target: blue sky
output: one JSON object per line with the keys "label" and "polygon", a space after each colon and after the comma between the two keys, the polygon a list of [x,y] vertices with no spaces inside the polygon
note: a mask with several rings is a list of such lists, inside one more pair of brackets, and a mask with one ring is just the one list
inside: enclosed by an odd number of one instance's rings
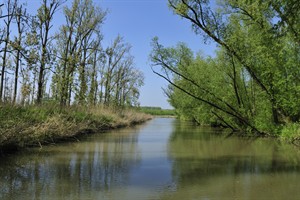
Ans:
{"label": "blue sky", "polygon": [[168,8],[167,0],[94,0],[96,4],[103,8],[106,8],[110,11],[103,27],[104,35],[104,44],[108,44],[119,34],[124,37],[125,40],[132,45],[132,53],[135,58],[136,67],[143,71],[145,78],[145,84],[141,89],[140,102],[142,106],[158,106],[164,108],[171,108],[161,88],[167,86],[167,82],[158,77],[151,71],[149,57],[151,50],[150,42],[153,37],[158,36],[161,43],[166,46],[171,46],[175,45],[179,42],[186,42],[190,48],[197,52],[200,51],[205,55],[214,55],[214,50],[213,45],[204,45],[203,42],[202,37],[194,33],[191,28],[190,23],[176,15]]}
{"label": "blue sky", "polygon": [[[109,12],[102,28],[104,35],[103,46],[105,47],[111,44],[118,34],[124,37],[124,40],[132,45],[132,54],[135,58],[136,67],[144,73],[145,79],[145,84],[141,89],[140,100],[141,106],[156,106],[164,108],[171,108],[161,88],[167,86],[167,82],[151,72],[149,57],[151,50],[151,41],[153,37],[158,36],[161,43],[166,46],[173,46],[180,42],[185,42],[190,48],[196,52],[200,51],[205,55],[214,55],[214,44],[206,45],[204,44],[201,36],[197,35],[192,31],[190,23],[176,15],[168,8],[167,0],[94,0],[95,4],[103,9],[108,9]],[[57,32],[57,27],[63,23],[62,8],[55,17],[53,30]],[[30,9],[38,8],[40,4],[40,0],[28,0],[28,6],[34,6]],[[73,0],[68,0],[66,5],[70,5]]]}

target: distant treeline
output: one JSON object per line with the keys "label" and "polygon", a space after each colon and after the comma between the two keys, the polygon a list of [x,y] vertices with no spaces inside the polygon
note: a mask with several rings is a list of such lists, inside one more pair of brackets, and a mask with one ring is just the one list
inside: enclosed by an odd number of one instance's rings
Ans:
{"label": "distant treeline", "polygon": [[174,116],[175,114],[175,110],[171,109],[163,109],[160,107],[150,107],[144,106],[146,107],[141,107],[137,109],[144,113],[153,115],[164,116]]}

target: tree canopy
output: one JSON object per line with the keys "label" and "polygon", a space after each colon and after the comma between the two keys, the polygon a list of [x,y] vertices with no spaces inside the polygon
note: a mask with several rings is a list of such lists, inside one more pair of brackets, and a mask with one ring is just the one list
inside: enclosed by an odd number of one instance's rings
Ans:
{"label": "tree canopy", "polygon": [[[207,58],[193,52],[184,44],[179,44],[173,48],[165,47],[155,38],[152,43],[153,50],[150,56],[152,61],[154,72],[169,81],[170,85],[166,91],[171,103],[176,109],[181,117],[191,118],[201,124],[213,124],[247,132],[254,132],[261,135],[273,133],[279,130],[285,125],[299,122],[300,116],[300,104],[299,100],[300,94],[299,66],[300,56],[299,52],[300,12],[300,2],[295,0],[285,1],[269,0],[265,1],[257,0],[227,0],[218,2],[206,0],[169,0],[169,5],[175,14],[190,22],[195,33],[200,35],[205,41],[210,40],[218,45],[216,56]],[[161,70],[154,67],[159,66]]]}
{"label": "tree canopy", "polygon": [[[5,0],[0,6],[0,56],[1,60],[0,83],[0,102],[26,105],[27,104],[41,104],[50,101],[65,106],[72,104],[85,105],[93,105],[102,104],[108,106],[131,106],[138,105],[139,89],[143,85],[144,77],[142,73],[135,65],[134,58],[131,54],[131,45],[126,42],[122,36],[118,36],[108,47],[102,45],[103,36],[102,27],[108,12],[97,6],[93,0],[74,0],[66,6],[66,0],[41,0],[37,13],[27,13],[27,5],[18,0]],[[63,11],[62,18],[63,22],[60,27],[53,26],[58,9]]]}

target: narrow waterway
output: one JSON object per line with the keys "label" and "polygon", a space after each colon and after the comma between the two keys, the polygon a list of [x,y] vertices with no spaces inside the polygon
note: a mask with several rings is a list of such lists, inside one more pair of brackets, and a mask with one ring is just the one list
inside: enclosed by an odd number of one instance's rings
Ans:
{"label": "narrow waterway", "polygon": [[44,147],[40,149],[32,149],[20,154],[0,159],[0,200],[7,200],[27,199],[62,200],[126,199],[130,200],[153,199],[201,199],[205,200],[234,199],[281,199],[300,199],[300,154],[299,149],[291,145],[280,143],[270,139],[249,139],[237,137],[227,137],[214,129],[197,127],[189,123],[180,122],[175,119],[161,118],[156,118],[142,125],[131,128],[110,131],[104,134],[95,134],[82,139],[78,142]]}

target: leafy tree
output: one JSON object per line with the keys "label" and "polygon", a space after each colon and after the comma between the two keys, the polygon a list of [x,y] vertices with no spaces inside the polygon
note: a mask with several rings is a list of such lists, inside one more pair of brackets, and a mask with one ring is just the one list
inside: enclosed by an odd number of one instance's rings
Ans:
{"label": "leafy tree", "polygon": [[90,59],[91,64],[90,77],[91,81],[89,90],[88,95],[88,101],[89,105],[93,105],[95,106],[98,102],[97,100],[99,87],[98,84],[98,77],[99,75],[101,66],[103,62],[104,54],[100,44],[102,38],[101,37],[97,37],[99,38],[93,43],[93,48],[92,50],[93,54]]}
{"label": "leafy tree", "polygon": [[106,15],[106,12],[95,6],[91,0],[80,1],[78,0],[74,0],[71,8],[65,7],[64,10],[66,20],[66,24],[61,27],[57,38],[58,48],[59,46],[58,53],[62,67],[58,66],[57,70],[56,79],[62,84],[56,86],[60,88],[60,104],[63,105],[70,104],[72,89],[76,73],[78,72],[80,86],[77,91],[76,98],[81,105],[86,101],[87,89],[87,80],[86,68],[89,64],[90,58],[93,54],[96,37],[101,35],[100,32],[100,27]]}
{"label": "leafy tree", "polygon": [[106,49],[105,54],[106,52],[107,59],[106,68],[104,74],[105,72],[104,78],[105,76],[104,86],[105,84],[104,104],[108,105],[111,103],[111,99],[113,86],[113,80],[116,75],[116,73],[115,72],[122,60],[125,56],[130,51],[131,47],[129,44],[125,43],[124,44],[124,40],[121,36],[117,36],[112,45]]}
{"label": "leafy tree", "polygon": [[173,103],[183,107],[190,103],[174,99],[179,90],[201,102],[201,109],[214,115],[219,122],[233,129],[249,130],[261,134],[271,132],[282,124],[298,121],[300,117],[299,112],[299,105],[296,100],[299,96],[299,82],[295,75],[299,73],[299,47],[297,30],[299,30],[299,1],[277,1],[273,0],[263,1],[245,1],[241,0],[235,1],[227,0],[215,5],[210,1],[184,0],[169,0],[170,8],[178,15],[190,22],[196,34],[201,34],[205,40],[211,40],[219,45],[218,57],[211,59],[196,58],[190,63],[182,62],[186,55],[191,55],[187,51],[183,54],[183,46],[172,49],[165,48],[154,39],[153,46],[153,52],[151,56],[153,63],[162,67],[162,72],[154,71],[169,81],[173,88],[170,95]]}
{"label": "leafy tree", "polygon": [[[56,12],[66,0],[42,0],[41,5],[36,14],[30,15],[26,14],[26,4],[16,0],[6,0],[1,6],[0,20],[5,22],[0,29],[0,51],[2,63],[1,69],[0,96],[1,101],[10,101],[15,104],[17,100],[18,90],[20,94],[20,101],[22,105],[33,103],[41,104],[44,97],[55,99],[62,106],[73,104],[86,105],[106,104],[119,106],[136,105],[139,94],[139,88],[143,83],[143,74],[134,67],[134,59],[130,52],[131,46],[118,36],[112,45],[105,50],[101,44],[103,37],[101,28],[107,14],[91,0],[74,0],[70,7],[66,6],[63,11],[65,17],[65,21],[56,34],[53,34],[53,20]],[[52,81],[50,85],[51,90],[47,87],[47,82],[51,77]],[[45,89],[50,90],[47,94]]]}
{"label": "leafy tree", "polygon": [[105,53],[106,55],[105,63],[105,67],[103,71],[103,83],[104,95],[103,93],[104,104],[109,106],[113,104],[119,106],[131,106],[137,104],[137,100],[139,96],[139,89],[143,84],[144,77],[142,73],[134,67],[133,57],[130,53],[131,46],[127,43],[125,43],[123,38],[119,35],[114,41],[112,45],[106,49]]}
{"label": "leafy tree", "polygon": [[38,104],[40,104],[42,100],[45,84],[45,79],[44,81],[45,76],[46,64],[50,62],[49,58],[50,56],[50,51],[48,47],[52,39],[50,35],[50,30],[52,27],[52,23],[54,16],[55,13],[58,9],[63,3],[63,1],[61,0],[43,0],[41,6],[38,10],[37,19],[38,27],[37,25],[38,30],[38,34],[40,42],[40,57],[39,59],[40,63],[38,76],[38,80],[37,99],[36,99]]}

